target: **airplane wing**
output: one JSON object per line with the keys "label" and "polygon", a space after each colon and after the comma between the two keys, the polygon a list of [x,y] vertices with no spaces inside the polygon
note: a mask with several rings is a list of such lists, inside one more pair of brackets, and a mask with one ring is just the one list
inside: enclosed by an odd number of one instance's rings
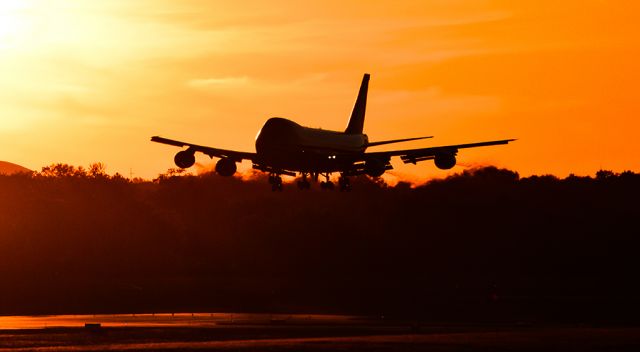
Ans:
{"label": "airplane wing", "polygon": [[507,139],[505,140],[501,140],[464,144],[434,147],[414,149],[390,151],[365,153],[365,158],[371,158],[388,159],[393,156],[400,156],[401,159],[405,164],[410,163],[415,164],[421,161],[434,159],[437,154],[445,154],[456,155],[459,149],[507,144],[516,139]]}
{"label": "airplane wing", "polygon": [[235,151],[202,146],[194,144],[178,141],[157,136],[153,136],[150,141],[179,147],[183,147],[187,146],[188,150],[200,152],[210,157],[227,158],[237,162],[244,160],[250,160],[254,161],[258,158],[256,153]]}

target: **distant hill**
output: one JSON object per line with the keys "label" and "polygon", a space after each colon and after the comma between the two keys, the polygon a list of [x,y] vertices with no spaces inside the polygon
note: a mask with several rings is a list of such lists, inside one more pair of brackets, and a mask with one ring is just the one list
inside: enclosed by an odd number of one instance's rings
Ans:
{"label": "distant hill", "polygon": [[9,174],[22,173],[29,173],[33,171],[19,165],[8,162],[2,161],[0,161],[0,174],[11,175]]}

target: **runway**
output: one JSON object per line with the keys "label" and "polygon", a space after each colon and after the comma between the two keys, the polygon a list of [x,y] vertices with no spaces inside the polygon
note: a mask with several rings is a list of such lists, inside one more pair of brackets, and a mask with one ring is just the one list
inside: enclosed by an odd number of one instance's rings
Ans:
{"label": "runway", "polygon": [[[542,326],[437,325],[433,324],[418,327],[407,321],[389,321],[379,318],[332,315],[296,315],[196,313],[190,314],[66,316],[32,317],[1,317],[3,328],[0,332],[0,351],[147,351],[151,350],[172,351],[192,350],[197,351],[313,351],[336,350],[381,351],[537,351],[544,350],[617,351],[640,351],[640,328],[634,327]],[[85,323],[101,323],[101,328],[85,328]],[[6,328],[9,323],[15,324],[10,328]]]}
{"label": "runway", "polygon": [[0,330],[63,328],[72,328],[83,327],[87,324],[99,324],[103,327],[211,327],[231,325],[271,325],[285,323],[289,325],[357,325],[379,323],[383,323],[383,320],[372,317],[340,315],[296,314],[260,314],[238,313],[163,313],[161,314],[115,314],[28,316],[0,316]]}

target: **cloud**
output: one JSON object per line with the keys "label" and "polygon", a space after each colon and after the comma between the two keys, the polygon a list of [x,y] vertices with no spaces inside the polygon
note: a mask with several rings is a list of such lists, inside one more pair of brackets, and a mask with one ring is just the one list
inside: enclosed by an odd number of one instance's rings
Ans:
{"label": "cloud", "polygon": [[188,81],[187,84],[190,87],[198,89],[224,88],[242,86],[249,84],[249,78],[245,76],[235,77],[211,78],[193,79]]}
{"label": "cloud", "polygon": [[191,79],[186,82],[186,86],[193,89],[206,92],[212,92],[236,93],[235,90],[242,89],[250,90],[254,93],[265,95],[281,95],[290,92],[300,90],[307,90],[309,86],[313,85],[326,79],[326,74],[320,73],[312,73],[293,80],[261,79],[251,78],[247,76],[235,76],[221,77],[201,78]]}

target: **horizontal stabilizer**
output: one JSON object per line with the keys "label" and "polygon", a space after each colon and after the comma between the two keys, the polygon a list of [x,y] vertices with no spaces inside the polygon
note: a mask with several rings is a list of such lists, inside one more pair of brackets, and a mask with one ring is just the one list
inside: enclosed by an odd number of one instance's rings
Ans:
{"label": "horizontal stabilizer", "polygon": [[418,137],[402,139],[391,140],[375,142],[367,143],[366,146],[367,147],[377,146],[380,145],[396,143],[424,139],[433,138],[433,136],[426,136],[422,137]]}

